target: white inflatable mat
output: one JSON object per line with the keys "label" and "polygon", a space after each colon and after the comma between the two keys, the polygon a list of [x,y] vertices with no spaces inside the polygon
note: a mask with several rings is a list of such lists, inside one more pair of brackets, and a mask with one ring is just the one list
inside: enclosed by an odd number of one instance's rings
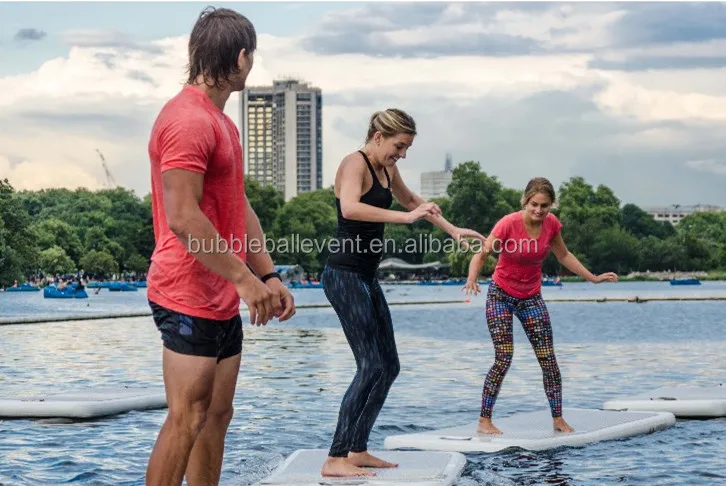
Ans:
{"label": "white inflatable mat", "polygon": [[673,413],[677,417],[705,418],[712,417],[726,417],[726,387],[720,386],[702,387],[688,386],[660,388],[647,393],[614,399],[605,402],[602,408],[612,410],[664,411]]}
{"label": "white inflatable mat", "polygon": [[92,418],[113,415],[134,410],[142,410],[166,408],[167,404],[164,388],[136,388],[124,386],[116,388],[90,388],[86,390],[71,391],[51,394],[38,394],[27,397],[12,399],[0,399],[0,418]]}
{"label": "white inflatable mat", "polygon": [[454,452],[398,451],[370,451],[375,456],[398,464],[398,468],[372,469],[377,476],[344,478],[326,477],[321,476],[321,469],[329,450],[317,449],[296,450],[266,479],[259,483],[260,485],[313,486],[327,485],[394,486],[452,486],[461,474],[466,464],[466,459],[464,455]]}
{"label": "white inflatable mat", "polygon": [[572,433],[554,432],[552,425],[552,418],[549,409],[533,412],[515,414],[511,416],[493,420],[494,424],[502,431],[502,435],[477,434],[478,421],[467,425],[418,433],[389,436],[384,440],[384,448],[395,449],[409,448],[413,449],[470,452],[495,452],[509,448],[520,448],[530,450],[542,450],[564,446],[580,446],[600,441],[627,438],[636,435],[650,433],[672,426],[675,422],[674,414],[663,412],[629,412],[566,408],[563,412],[563,417],[576,431]]}

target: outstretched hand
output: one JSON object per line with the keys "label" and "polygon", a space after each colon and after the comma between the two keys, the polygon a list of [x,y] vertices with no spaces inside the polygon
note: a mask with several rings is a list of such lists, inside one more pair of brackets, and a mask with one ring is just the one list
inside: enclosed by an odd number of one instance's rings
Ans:
{"label": "outstretched hand", "polygon": [[465,285],[462,289],[467,295],[478,295],[481,291],[478,282],[474,281],[467,281]]}
{"label": "outstretched hand", "polygon": [[596,276],[594,281],[592,282],[594,283],[609,282],[617,282],[618,280],[618,275],[613,272],[607,272]]}

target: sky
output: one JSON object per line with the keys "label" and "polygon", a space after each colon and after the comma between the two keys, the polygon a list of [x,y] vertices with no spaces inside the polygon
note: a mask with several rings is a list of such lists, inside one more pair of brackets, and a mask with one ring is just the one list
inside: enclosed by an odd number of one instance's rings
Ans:
{"label": "sky", "polygon": [[[406,159],[398,162],[404,181],[418,192],[421,172],[443,170],[446,153],[451,152],[454,164],[473,159],[505,186],[522,189],[531,177],[547,176],[557,187],[574,175],[610,187],[621,202],[641,205],[710,204],[726,206],[726,3],[354,3],[310,2],[180,3],[0,2],[0,178],[7,177],[16,189],[58,187],[99,189],[108,184],[97,149],[103,154],[115,182],[143,196],[150,191],[148,147],[149,131],[160,108],[180,90],[185,77],[188,35],[201,10],[208,5],[232,8],[249,17],[258,31],[258,48],[248,86],[266,85],[281,77],[296,77],[323,90],[323,184],[330,186],[342,157],[362,146],[371,113],[394,106],[409,112],[417,121],[418,135]],[[224,110],[239,125],[239,97],[234,94]]]}

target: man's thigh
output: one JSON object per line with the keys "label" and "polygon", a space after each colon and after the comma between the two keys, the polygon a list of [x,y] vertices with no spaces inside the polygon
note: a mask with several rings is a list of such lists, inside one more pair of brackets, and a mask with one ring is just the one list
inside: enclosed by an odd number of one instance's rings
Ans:
{"label": "man's thigh", "polygon": [[218,358],[222,350],[225,333],[225,321],[218,321],[190,316],[168,309],[153,302],[149,302],[152,312],[152,316],[156,326],[160,333],[165,348],[178,354],[203,357]]}

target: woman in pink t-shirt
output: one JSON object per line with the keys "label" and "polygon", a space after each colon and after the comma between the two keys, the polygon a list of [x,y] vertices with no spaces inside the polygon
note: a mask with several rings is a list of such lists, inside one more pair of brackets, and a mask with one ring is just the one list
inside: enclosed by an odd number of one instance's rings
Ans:
{"label": "woman in pink t-shirt", "polygon": [[482,404],[478,432],[490,434],[502,434],[491,422],[492,410],[504,378],[510,366],[513,355],[513,315],[519,319],[533,348],[543,372],[544,389],[550,406],[555,431],[572,432],[573,428],[567,424],[562,416],[561,377],[553,346],[553,337],[549,314],[541,294],[542,264],[551,249],[561,264],[572,272],[593,283],[618,281],[617,274],[610,272],[595,276],[584,267],[568,250],[560,233],[562,225],[556,216],[549,212],[556,198],[553,186],[547,179],[538,177],[529,181],[522,197],[522,210],[506,215],[497,222],[486,241],[483,250],[474,256],[469,267],[469,276],[464,289],[467,294],[478,294],[480,290],[477,281],[486,256],[494,251],[500,255],[487,293],[486,318],[495,349],[495,361],[488,373],[483,387]]}

